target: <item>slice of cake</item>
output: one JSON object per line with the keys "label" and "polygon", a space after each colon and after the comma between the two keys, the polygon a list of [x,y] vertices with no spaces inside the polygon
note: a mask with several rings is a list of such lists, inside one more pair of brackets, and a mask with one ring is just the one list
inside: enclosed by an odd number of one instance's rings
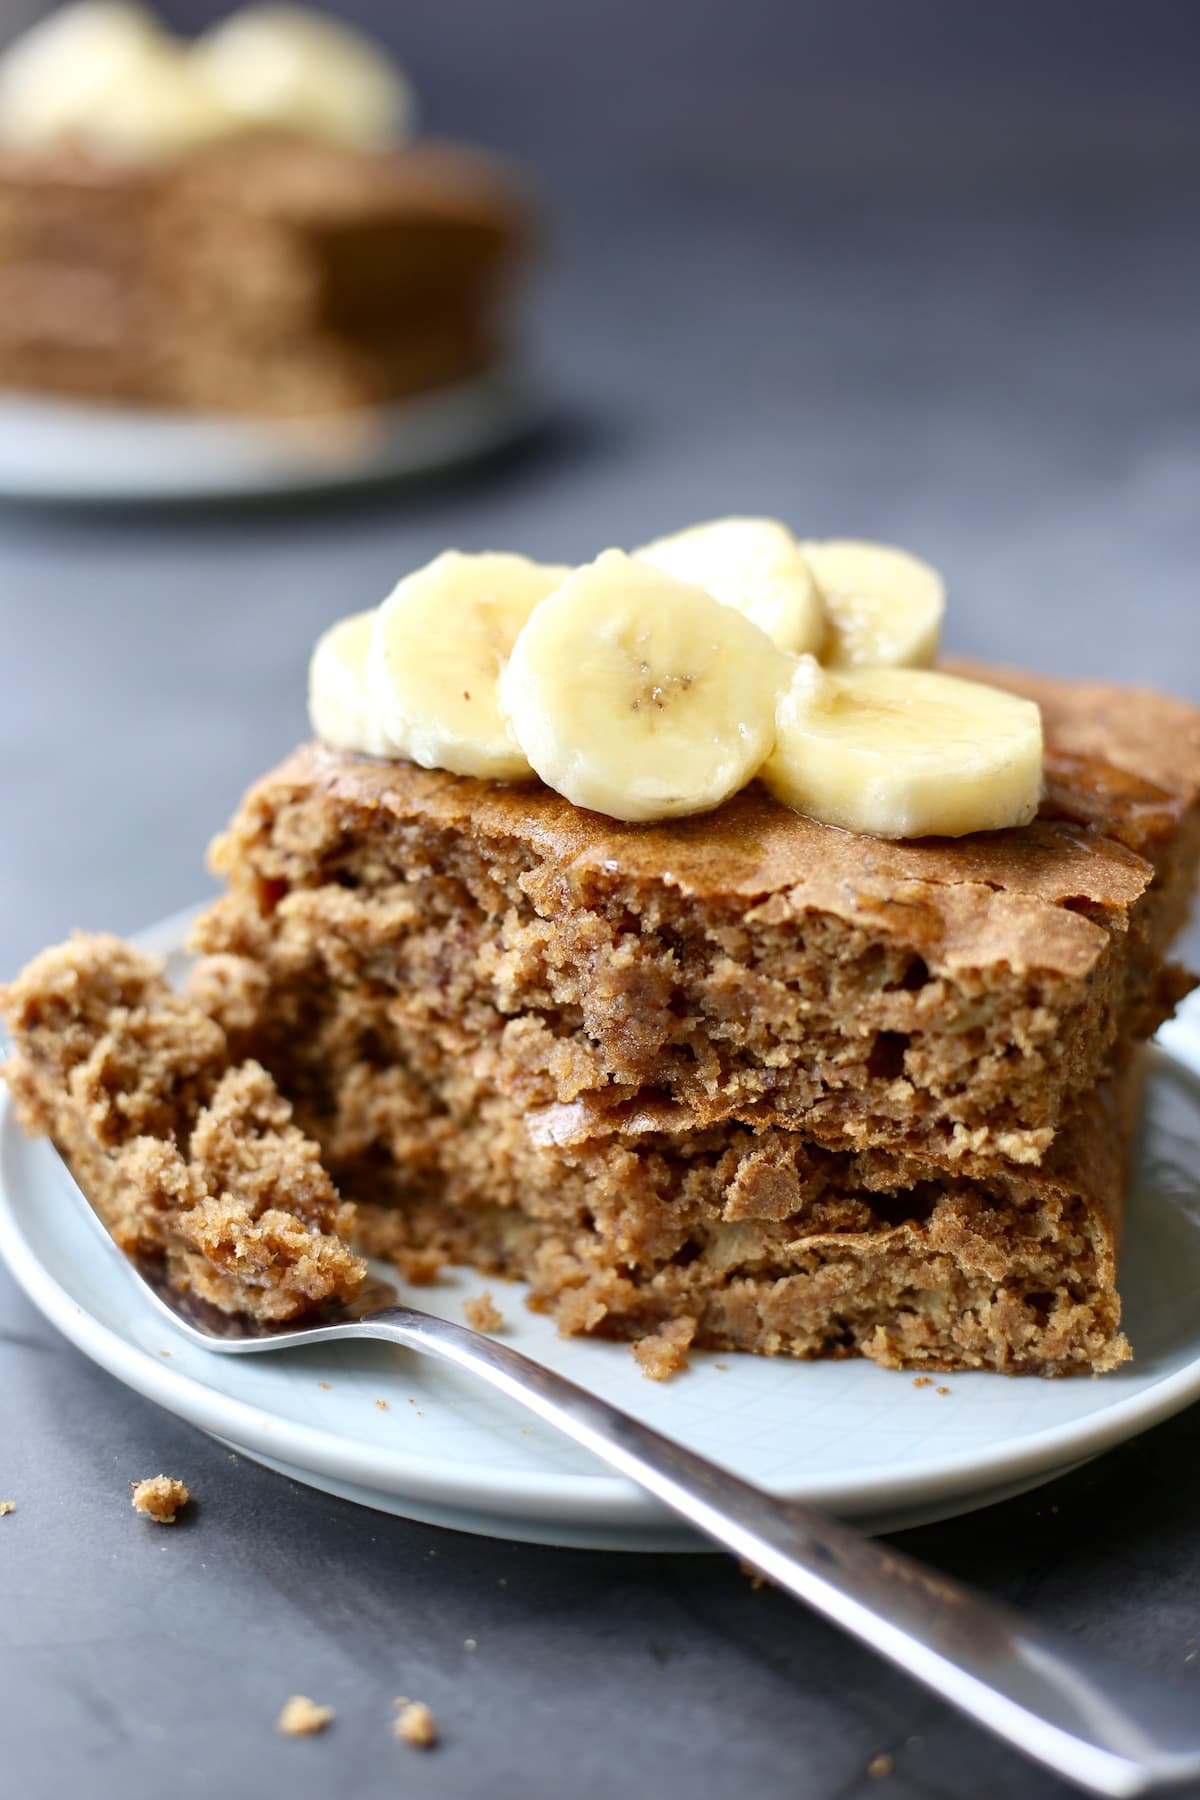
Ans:
{"label": "slice of cake", "polygon": [[638,1336],[675,1317],[694,1320],[698,1344],[806,1356],[865,1354],[899,1365],[1054,1371],[1109,1368],[1124,1357],[1114,1270],[1138,1079],[1128,1048],[1162,1020],[1188,982],[1165,961],[1200,859],[1200,718],[1189,708],[1116,689],[1032,682],[1044,704],[1048,797],[1032,825],[965,840],[891,844],[818,825],[753,788],[712,814],[663,826],[626,826],[579,810],[541,787],[509,787],[308,746],[251,791],[213,857],[230,890],[198,924],[197,997],[275,1072],[342,1186],[360,1202],[363,1240],[401,1260],[417,1250],[525,1276],[566,1329]]}
{"label": "slice of cake", "polygon": [[[1156,695],[989,670],[930,670],[944,598],[936,570],[898,549],[843,540],[800,545],[777,520],[712,522],[574,570],[497,552],[446,555],[404,577],[379,609],[338,622],[316,646],[309,694],[317,738],[252,787],[212,855],[227,891],[198,922],[189,1001],[171,1000],[145,962],[112,941],[47,954],[7,997],[19,1052],[11,1075],[26,1121],[60,1140],[127,1246],[167,1254],[174,1278],[235,1305],[296,1311],[358,1278],[340,1234],[426,1281],[447,1261],[523,1278],[564,1330],[649,1341],[645,1367],[664,1374],[694,1345],[807,1358],[863,1355],[892,1366],[1065,1374],[1112,1369],[1127,1357],[1116,1278],[1123,1199],[1139,1104],[1140,1047],[1192,983],[1168,958],[1200,869],[1200,712]],[[274,1245],[288,1209],[323,1245],[315,1282]]]}
{"label": "slice of cake", "polygon": [[161,1264],[171,1285],[229,1313],[245,1313],[265,1321],[288,1319],[324,1302],[351,1298],[363,1281],[364,1263],[346,1247],[354,1209],[339,1197],[320,1161],[319,1149],[293,1124],[291,1107],[259,1063],[231,1061],[222,1028],[166,985],[159,963],[110,936],[78,937],[41,955],[0,995],[0,1010],[16,1049],[3,1070],[25,1130],[52,1138],[121,1248],[139,1261]]}
{"label": "slice of cake", "polygon": [[336,22],[299,8],[247,7],[195,43],[174,39],[144,11],[100,5],[61,8],[0,56],[0,386],[179,409],[265,417],[318,416],[378,405],[462,381],[493,365],[508,349],[507,301],[532,239],[530,206],[516,177],[494,158],[453,146],[407,140],[412,107],[405,82],[383,51]]}

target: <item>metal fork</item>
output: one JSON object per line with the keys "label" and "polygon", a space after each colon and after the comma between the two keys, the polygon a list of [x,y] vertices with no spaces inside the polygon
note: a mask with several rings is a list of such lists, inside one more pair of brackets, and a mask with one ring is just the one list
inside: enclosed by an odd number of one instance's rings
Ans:
{"label": "metal fork", "polygon": [[354,1338],[381,1339],[438,1359],[477,1377],[570,1437],[725,1548],[1018,1750],[1097,1795],[1132,1796],[1200,1778],[1200,1705],[1195,1696],[1048,1631],[896,1550],[801,1505],[766,1493],[510,1347],[488,1336],[401,1303],[393,1286],[372,1280],[354,1304],[269,1329],[186,1300],[166,1285],[158,1270],[126,1260],[61,1158],[56,1158],[91,1221],[151,1304],[192,1344],[217,1354],[245,1355]]}

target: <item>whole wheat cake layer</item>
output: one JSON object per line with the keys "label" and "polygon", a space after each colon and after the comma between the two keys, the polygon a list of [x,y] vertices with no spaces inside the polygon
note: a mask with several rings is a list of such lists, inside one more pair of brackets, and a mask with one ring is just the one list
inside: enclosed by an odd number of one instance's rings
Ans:
{"label": "whole wheat cake layer", "polygon": [[[168,1279],[187,1294],[268,1321],[351,1296],[364,1268],[345,1242],[394,1258],[407,1273],[428,1278],[445,1259],[526,1277],[534,1306],[555,1311],[562,1330],[641,1339],[670,1327],[701,1346],[801,1357],[869,1356],[886,1365],[1057,1374],[1113,1368],[1128,1355],[1114,1277],[1126,1169],[1136,1111],[1136,1071],[1130,1068],[1076,1107],[1041,1168],[998,1165],[985,1177],[882,1152],[816,1148],[795,1132],[727,1123],[685,1134],[653,1107],[582,1138],[558,1107],[527,1117],[510,1099],[490,1088],[479,1059],[444,1074],[434,1100],[419,1041],[385,1048],[367,1001],[357,1023],[327,990],[324,1022],[310,1008],[272,1016],[260,969],[227,957],[201,964],[196,985],[229,1028],[167,987],[158,963],[112,937],[79,938],[44,953],[0,997],[16,1053],[3,1068],[27,1131],[49,1134],[64,1153],[120,1244],[131,1255],[164,1260]],[[293,1109],[265,1068],[238,1057],[254,1039],[294,1086],[296,1118],[323,1141],[323,1158],[293,1120]],[[339,1199],[328,1170],[362,1206]]]}
{"label": "whole wheat cake layer", "polygon": [[865,1355],[892,1366],[1062,1374],[1110,1368],[1127,1356],[1115,1280],[1122,1200],[1136,1113],[1137,1071],[1127,1058],[1117,1077],[1077,1101],[1039,1168],[995,1160],[977,1170],[896,1151],[826,1149],[785,1128],[722,1121],[699,1130],[661,1099],[589,1116],[579,1102],[527,1109],[497,1088],[496,1054],[485,1047],[446,1056],[434,1036],[403,1021],[383,991],[339,989],[326,981],[273,984],[260,964],[226,955],[201,959],[191,978],[196,1000],[223,1022],[231,1045],[253,1046],[284,1087],[342,1191],[356,1198],[359,1246],[392,1258],[410,1279],[429,1279],[444,1260],[528,1280],[534,1307],[554,1312],[563,1330],[637,1339],[681,1321],[699,1346],[811,1358]]}
{"label": "whole wheat cake layer", "polygon": [[318,415],[369,406],[456,382],[493,363],[506,345],[506,298],[532,247],[532,213],[517,183],[494,158],[433,141],[371,154],[284,137],[250,134],[152,167],[106,164],[76,149],[0,154],[0,385],[227,413]]}
{"label": "whole wheat cake layer", "polygon": [[361,1284],[366,1266],[347,1246],[354,1209],[337,1195],[313,1142],[303,1136],[269,1073],[254,1061],[233,1062],[221,1026],[167,986],[159,963],[111,936],[81,936],[42,953],[0,995],[0,1011],[15,1047],[2,1069],[25,1130],[53,1139],[120,1246],[133,1257],[161,1264],[171,1286],[223,1310],[271,1320],[287,1319],[324,1302],[351,1298]]}
{"label": "whole wheat cake layer", "polygon": [[1047,739],[1045,804],[1029,827],[956,840],[893,843],[842,832],[791,812],[755,784],[715,813],[664,825],[624,825],[581,810],[536,783],[505,786],[305,745],[250,791],[212,858],[228,889],[197,926],[196,947],[254,964],[270,995],[329,992],[353,1012],[363,994],[380,1001],[390,1033],[428,1044],[444,1066],[480,1055],[496,1092],[522,1111],[569,1107],[600,1138],[643,1105],[666,1106],[677,1136],[732,1122],[799,1133],[828,1150],[886,1149],[973,1171],[1004,1162],[1038,1165],[1070,1107],[1109,1073],[1119,1046],[1153,1032],[1191,982],[1164,957],[1186,914],[1200,856],[1200,711],[1148,693],[971,668],[1041,702]]}

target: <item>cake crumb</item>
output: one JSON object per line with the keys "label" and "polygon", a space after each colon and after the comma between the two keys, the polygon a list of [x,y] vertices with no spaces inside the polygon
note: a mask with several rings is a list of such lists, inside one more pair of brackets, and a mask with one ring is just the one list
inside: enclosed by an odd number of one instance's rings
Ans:
{"label": "cake crumb", "polygon": [[395,1704],[399,1708],[393,1731],[398,1739],[419,1748],[428,1749],[434,1746],[437,1741],[437,1726],[430,1708],[423,1702],[398,1700]]}
{"label": "cake crumb", "polygon": [[158,1523],[171,1524],[189,1502],[191,1490],[181,1481],[162,1474],[130,1484],[132,1490],[131,1503],[133,1508]]}
{"label": "cake crumb", "polygon": [[323,1380],[319,1380],[317,1384],[319,1388],[328,1391],[331,1389],[331,1384],[327,1381]]}
{"label": "cake crumb", "polygon": [[0,1502],[0,1516],[4,1516],[15,1512],[15,1502],[8,1500],[4,1500]]}
{"label": "cake crumb", "polygon": [[383,1399],[375,1399],[375,1406],[381,1410],[388,1410],[389,1404],[387,1400]]}
{"label": "cake crumb", "polygon": [[934,1385],[931,1377],[925,1376],[919,1376],[914,1378],[912,1385],[917,1389],[924,1389]]}
{"label": "cake crumb", "polygon": [[882,1778],[892,1774],[894,1767],[894,1761],[891,1755],[884,1753],[875,1756],[867,1766],[867,1775],[874,1778]]}
{"label": "cake crumb", "polygon": [[647,1377],[656,1381],[665,1381],[688,1367],[688,1349],[695,1335],[697,1324],[695,1319],[684,1316],[664,1323],[657,1332],[638,1341],[632,1346],[634,1356]]}
{"label": "cake crumb", "polygon": [[749,1578],[752,1591],[758,1591],[769,1584],[768,1577],[744,1559],[739,1559],[739,1566],[740,1572]]}
{"label": "cake crumb", "polygon": [[445,1258],[438,1250],[430,1249],[399,1248],[392,1252],[392,1259],[401,1277],[413,1286],[426,1286],[435,1283],[445,1263]]}
{"label": "cake crumb", "polygon": [[499,1332],[504,1326],[503,1315],[495,1305],[490,1290],[485,1290],[476,1298],[467,1299],[463,1303],[463,1313],[469,1325],[475,1330],[487,1333]]}
{"label": "cake crumb", "polygon": [[948,1395],[951,1391],[949,1387],[944,1385],[939,1385],[936,1389],[936,1394],[943,1396]]}
{"label": "cake crumb", "polygon": [[316,1703],[308,1697],[297,1695],[289,1698],[278,1715],[277,1728],[280,1733],[287,1736],[306,1736],[322,1732],[334,1718],[334,1707]]}
{"label": "cake crumb", "polygon": [[728,1372],[729,1367],[728,1363],[722,1362],[716,1362],[713,1367],[722,1372]]}

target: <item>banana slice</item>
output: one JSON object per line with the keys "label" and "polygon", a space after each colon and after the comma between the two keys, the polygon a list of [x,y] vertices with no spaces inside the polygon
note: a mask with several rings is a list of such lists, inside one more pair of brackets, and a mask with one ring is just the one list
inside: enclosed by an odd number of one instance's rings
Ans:
{"label": "banana slice", "polygon": [[515,779],[530,775],[529,765],[497,705],[497,679],[520,631],[535,607],[563,583],[572,571],[566,566],[541,565],[517,555],[503,553],[465,554],[451,551],[403,579],[380,608],[367,653],[367,679],[375,717],[394,751],[426,767],[497,779]]}
{"label": "banana slice", "polygon": [[612,549],[575,573],[534,612],[521,632],[501,679],[501,705],[528,760],[542,780],[576,804],[619,819],[634,821],[690,815],[715,807],[751,779],[773,747],[775,700],[787,678],[789,664],[764,633],[739,613],[642,561]]}
{"label": "banana slice", "polygon": [[700,524],[655,541],[634,552],[635,556],[684,582],[703,588],[720,602],[744,614],[773,640],[779,649],[789,652],[819,652],[826,633],[826,620],[816,584],[792,532],[774,519],[730,517]]}
{"label": "banana slice", "polygon": [[886,545],[854,540],[806,541],[799,546],[819,589],[828,621],[828,633],[821,655],[826,665],[834,668],[868,666],[928,666],[937,656],[945,599],[943,579],[935,568],[904,550]]}
{"label": "banana slice", "polygon": [[22,149],[35,149],[70,141],[91,118],[94,93],[115,75],[139,64],[162,47],[166,35],[148,10],[124,0],[78,0],[45,16],[11,44],[0,58],[0,140]]}
{"label": "banana slice", "polygon": [[767,785],[786,804],[825,823],[884,838],[954,836],[1027,824],[1037,812],[1042,786],[1042,726],[1037,704],[982,684],[927,670],[876,668],[837,673],[823,670],[811,656],[801,658],[779,706],[777,746],[762,775]]}
{"label": "banana slice", "polygon": [[382,49],[361,33],[323,13],[294,4],[263,4],[238,10],[198,38],[191,55],[215,100],[241,121],[255,128],[288,131],[353,148],[374,148],[412,135],[415,106],[410,85]]}
{"label": "banana slice", "polygon": [[320,637],[309,665],[309,715],[315,735],[333,748],[382,756],[392,754],[392,748],[378,726],[366,679],[366,657],[378,609],[371,609],[339,620]]}

